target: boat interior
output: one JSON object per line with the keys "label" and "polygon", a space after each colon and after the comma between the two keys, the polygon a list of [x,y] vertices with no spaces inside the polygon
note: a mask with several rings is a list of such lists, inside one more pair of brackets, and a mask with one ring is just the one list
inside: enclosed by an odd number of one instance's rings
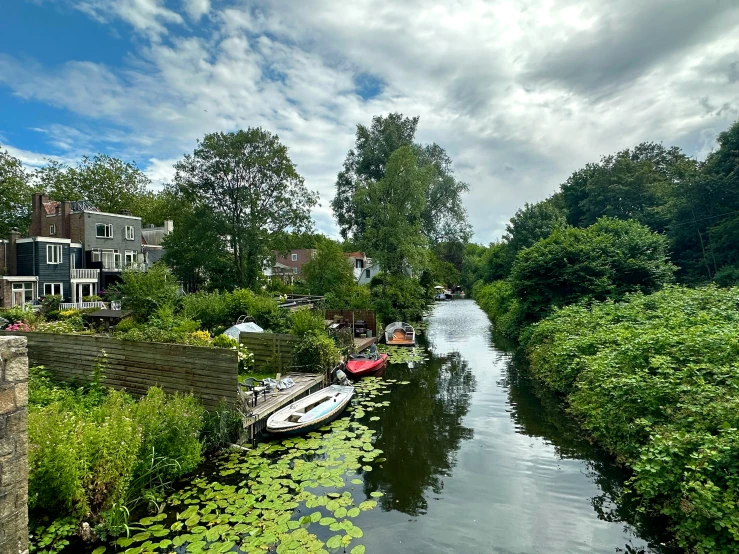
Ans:
{"label": "boat interior", "polygon": [[401,327],[395,328],[390,336],[386,336],[386,343],[389,345],[411,345],[415,344],[415,333],[413,329],[410,325],[406,324]]}

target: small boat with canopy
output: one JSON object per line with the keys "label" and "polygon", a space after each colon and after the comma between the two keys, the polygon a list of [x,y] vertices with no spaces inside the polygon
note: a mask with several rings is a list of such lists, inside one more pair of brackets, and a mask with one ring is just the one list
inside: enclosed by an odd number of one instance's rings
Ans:
{"label": "small boat with canopy", "polygon": [[395,322],[388,325],[385,329],[385,341],[388,346],[415,346],[416,342],[415,337],[415,330],[410,324],[403,322]]}

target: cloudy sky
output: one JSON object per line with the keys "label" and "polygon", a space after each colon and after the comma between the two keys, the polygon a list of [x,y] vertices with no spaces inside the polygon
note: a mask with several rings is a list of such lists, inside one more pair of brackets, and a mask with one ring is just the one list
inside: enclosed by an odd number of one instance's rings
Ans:
{"label": "cloudy sky", "polygon": [[715,146],[715,136],[739,118],[739,0],[449,0],[442,2],[411,0],[324,0],[4,0],[0,22],[0,145],[32,166],[49,157],[73,161],[87,153],[103,152],[137,162],[159,186],[173,175],[172,164],[208,132],[260,126],[279,134],[309,186],[321,193],[322,205],[314,214],[319,231],[336,234],[328,202],[333,196],[334,179],[353,140],[356,123],[369,123],[373,115],[394,111],[420,116],[418,140],[442,144],[453,158],[458,176],[472,186],[466,203],[478,243],[500,238],[506,220],[523,204],[548,197],[571,172],[601,156],[648,140],[674,144],[700,159]]}

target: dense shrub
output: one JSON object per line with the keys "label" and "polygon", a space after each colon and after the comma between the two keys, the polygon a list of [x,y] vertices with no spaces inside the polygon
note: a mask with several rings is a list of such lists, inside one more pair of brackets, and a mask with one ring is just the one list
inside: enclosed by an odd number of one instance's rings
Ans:
{"label": "dense shrub", "polygon": [[303,336],[301,341],[296,345],[293,351],[293,365],[296,366],[297,371],[306,372],[318,373],[332,369],[340,361],[340,352],[332,339],[323,333],[312,332]]}
{"label": "dense shrub", "polygon": [[215,326],[230,326],[235,320],[232,315],[232,295],[229,293],[221,293],[215,291],[209,293],[205,292],[201,292],[185,295],[181,300],[181,315],[190,319],[200,322],[203,328],[212,330]]}
{"label": "dense shrub", "polygon": [[417,279],[407,276],[377,275],[370,284],[372,301],[378,319],[385,324],[397,321],[417,322],[421,320],[430,298],[429,294],[419,283]]}
{"label": "dense shrub", "polygon": [[112,299],[121,301],[122,308],[130,312],[135,321],[144,322],[159,309],[168,309],[173,311],[177,304],[179,287],[174,277],[164,265],[156,264],[147,271],[124,270],[122,274],[122,281],[111,287],[108,292],[108,296]]}
{"label": "dense shrub", "polygon": [[509,338],[517,337],[524,323],[524,312],[520,301],[514,294],[509,281],[500,280],[489,284],[476,286],[473,292],[475,300],[487,314],[493,323],[495,332]]}
{"label": "dense shrub", "polygon": [[739,535],[739,337],[739,289],[671,287],[651,295],[630,295],[623,301],[570,306],[557,311],[534,326],[527,345],[533,374],[555,390],[567,396],[570,409],[596,441],[635,470],[630,486],[642,498],[644,508],[671,517],[679,545],[692,553],[734,553]]}
{"label": "dense shrub", "polygon": [[135,401],[124,392],[105,390],[105,394],[95,394],[90,389],[70,388],[53,382],[46,371],[34,369],[31,374],[29,397],[29,506],[32,512],[53,515],[66,514],[88,518],[108,528],[112,523],[114,506],[126,505],[132,507],[153,491],[158,495],[171,480],[194,469],[201,460],[204,411],[192,395],[167,395],[154,386],[142,400]]}
{"label": "dense shrub", "polygon": [[514,294],[521,302],[527,322],[537,321],[551,312],[552,308],[564,306],[583,300],[595,300],[618,299],[631,292],[653,292],[672,280],[675,267],[668,262],[666,239],[634,221],[622,221],[603,217],[586,229],[571,228],[555,230],[550,236],[521,251],[515,259],[509,280]]}
{"label": "dense shrub", "polygon": [[289,320],[291,333],[299,336],[303,336],[310,333],[319,333],[324,331],[326,327],[323,316],[319,313],[310,309],[298,309],[290,313]]}
{"label": "dense shrub", "polygon": [[42,303],[42,309],[44,313],[48,315],[48,312],[53,311],[58,311],[62,299],[62,295],[48,295],[43,298]]}
{"label": "dense shrub", "polygon": [[224,334],[220,334],[215,337],[211,342],[211,346],[217,348],[225,348],[227,349],[238,348],[239,344],[238,341]]}

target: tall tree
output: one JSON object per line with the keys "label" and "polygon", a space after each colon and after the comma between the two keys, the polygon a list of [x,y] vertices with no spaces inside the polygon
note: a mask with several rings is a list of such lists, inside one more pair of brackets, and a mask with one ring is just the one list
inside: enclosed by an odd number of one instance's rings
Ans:
{"label": "tall tree", "polygon": [[422,268],[425,260],[424,248],[428,244],[422,231],[425,202],[425,191],[435,176],[434,168],[430,165],[419,169],[413,150],[409,145],[398,149],[391,155],[386,167],[385,176],[377,182],[371,182],[357,190],[354,200],[364,221],[365,229],[361,240],[366,251],[377,261],[384,272],[393,275],[404,275],[408,268],[418,270]]}
{"label": "tall tree", "polygon": [[116,213],[126,210],[134,213],[140,205],[141,198],[147,196],[150,180],[136,165],[104,154],[99,154],[91,158],[86,156],[74,167],[52,160],[48,161],[47,165],[36,171],[35,177],[40,185],[52,198],[60,200],[87,200],[94,204],[101,211]]}
{"label": "tall tree", "polygon": [[207,206],[218,221],[223,224],[229,242],[236,285],[254,287],[265,263],[271,256],[271,236],[279,231],[292,230],[305,233],[313,229],[309,210],[317,203],[318,195],[307,188],[288,155],[288,149],[280,143],[278,137],[260,128],[250,128],[229,133],[213,133],[205,136],[191,155],[176,164],[175,184],[179,192],[197,205]]}
{"label": "tall tree", "polygon": [[331,203],[343,239],[353,238],[361,241],[365,230],[365,214],[357,208],[357,191],[383,178],[391,155],[402,146],[412,146],[418,167],[434,167],[434,178],[424,184],[424,210],[422,214],[422,231],[431,244],[453,241],[466,242],[472,234],[461,198],[470,187],[454,177],[451,160],[443,148],[436,144],[424,145],[413,143],[419,118],[406,118],[397,112],[384,116],[374,116],[370,128],[358,124],[355,147],[347,155],[343,169],[337,176],[335,197]]}
{"label": "tall tree", "polygon": [[530,247],[539,240],[546,238],[556,229],[560,229],[566,226],[565,214],[549,199],[535,204],[525,203],[523,208],[518,210],[506,226],[506,233],[504,237],[510,251],[511,259],[522,249]]}
{"label": "tall tree", "polygon": [[31,196],[34,188],[30,183],[29,175],[25,170],[22,163],[19,159],[12,156],[6,151],[0,149],[0,238],[7,237],[11,229],[16,228],[22,233],[26,234],[30,225],[31,213]]}
{"label": "tall tree", "polygon": [[305,283],[311,294],[323,295],[332,291],[343,290],[354,283],[354,279],[352,266],[337,243],[327,239],[318,246],[316,257],[303,266],[302,271],[305,279]]}

